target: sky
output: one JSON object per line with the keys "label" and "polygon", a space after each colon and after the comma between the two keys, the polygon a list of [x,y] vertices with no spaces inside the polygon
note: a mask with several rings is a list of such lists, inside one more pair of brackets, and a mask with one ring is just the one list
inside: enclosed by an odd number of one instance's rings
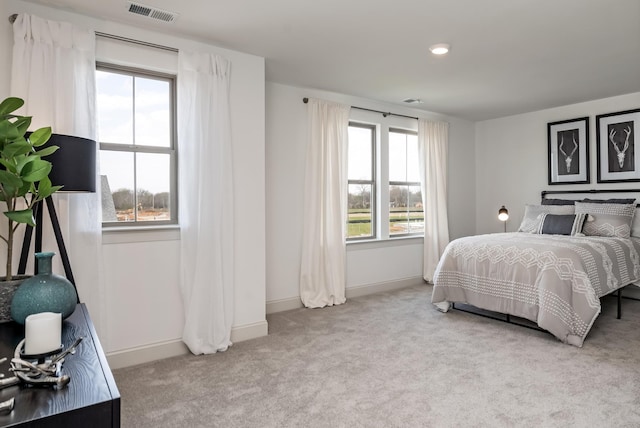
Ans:
{"label": "sky", "polygon": [[[396,181],[420,182],[419,173],[417,135],[398,132],[389,132],[389,181]],[[352,180],[371,180],[372,168],[371,134],[375,129],[349,126],[348,178]]]}
{"label": "sky", "polygon": [[[97,74],[98,119],[98,135],[100,143],[113,143],[127,145],[153,145],[163,147],[170,147],[170,110],[169,82],[141,77],[130,76],[98,70]],[[169,155],[157,153],[149,154],[137,153],[137,188],[147,190],[153,193],[168,192],[170,187],[169,166]],[[102,175],[107,175],[111,192],[123,188],[133,189],[134,175],[134,153],[111,152],[101,151],[100,166]]]}

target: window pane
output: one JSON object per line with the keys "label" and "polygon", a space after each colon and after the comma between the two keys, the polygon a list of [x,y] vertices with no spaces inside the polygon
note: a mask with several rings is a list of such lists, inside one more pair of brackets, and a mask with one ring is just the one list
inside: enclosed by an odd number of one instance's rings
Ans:
{"label": "window pane", "polygon": [[406,134],[395,132],[389,132],[389,181],[407,181],[407,153]]}
{"label": "window pane", "polygon": [[407,142],[407,177],[406,181],[411,182],[420,182],[419,165],[418,146],[418,142],[417,135],[406,134]]}
{"label": "window pane", "polygon": [[409,233],[424,233],[424,215],[422,198],[420,186],[409,186]]}
{"label": "window pane", "polygon": [[373,153],[373,129],[351,126],[349,126],[348,131],[348,180],[363,180],[372,181],[373,165],[372,159]]}
{"label": "window pane", "polygon": [[415,234],[424,232],[424,214],[420,186],[410,185],[395,185],[390,187],[390,206],[389,219],[390,235]]}
{"label": "window pane", "polygon": [[97,70],[96,75],[97,103],[97,119],[99,138],[100,142],[107,143],[125,144],[129,145],[133,144],[133,77],[116,73]]}
{"label": "window pane", "polygon": [[373,236],[372,229],[371,195],[372,191],[372,186],[368,184],[349,184],[348,201],[348,230],[347,235],[349,238],[360,237],[366,237]]}
{"label": "window pane", "polygon": [[103,222],[111,222],[116,221],[120,222],[135,221],[134,202],[134,158],[133,153],[129,153],[106,151],[100,151],[100,166],[101,174],[105,177],[111,193],[112,201],[107,198],[103,205]]}
{"label": "window pane", "polygon": [[390,131],[389,136],[389,181],[416,182],[420,182],[419,169],[418,146],[417,135],[402,132]]}
{"label": "window pane", "polygon": [[168,81],[163,81],[140,77],[135,77],[135,144],[140,145],[151,146],[170,147],[171,133],[170,86]]}
{"label": "window pane", "polygon": [[408,223],[409,219],[408,210],[409,199],[408,192],[409,186],[403,185],[394,185],[389,187],[390,200],[389,223],[389,231],[390,235],[404,234],[408,233],[409,226]]}
{"label": "window pane", "polygon": [[165,154],[136,153],[137,190],[137,202],[138,206],[137,221],[165,221],[170,220],[170,178],[168,173],[170,170],[170,156]]}

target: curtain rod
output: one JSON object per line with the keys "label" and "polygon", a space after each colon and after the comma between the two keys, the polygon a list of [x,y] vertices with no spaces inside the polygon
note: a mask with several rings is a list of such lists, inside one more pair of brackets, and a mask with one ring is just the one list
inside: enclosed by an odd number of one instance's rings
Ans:
{"label": "curtain rod", "polygon": [[[382,114],[384,117],[391,116],[403,117],[418,120],[420,119],[417,117],[399,114],[389,112],[385,112],[377,110],[359,107],[355,106],[351,106],[351,108]],[[303,103],[307,104],[309,100],[309,98],[305,97],[303,99]]]}
{"label": "curtain rod", "polygon": [[[99,37],[108,38],[129,43],[136,44],[144,46],[168,51],[177,53],[179,50],[176,48],[171,47],[153,43],[138,40],[121,36],[106,33],[95,31],[95,35]],[[18,15],[16,14],[11,14],[8,19],[11,24],[14,23]]]}
{"label": "curtain rod", "polygon": [[95,31],[96,36],[125,42],[144,46],[172,52],[177,53],[180,51],[176,48],[144,41],[134,39],[116,35]]}

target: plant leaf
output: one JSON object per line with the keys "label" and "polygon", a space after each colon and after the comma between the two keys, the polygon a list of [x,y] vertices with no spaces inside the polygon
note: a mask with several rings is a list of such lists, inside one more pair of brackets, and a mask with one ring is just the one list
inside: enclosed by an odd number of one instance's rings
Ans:
{"label": "plant leaf", "polygon": [[10,185],[9,183],[5,183],[3,182],[2,184],[3,192],[11,198],[15,198],[19,187]]}
{"label": "plant leaf", "polygon": [[30,225],[31,226],[35,226],[35,220],[33,214],[33,209],[24,209],[26,210],[14,211],[8,211],[4,213],[8,218],[16,222]]}
{"label": "plant leaf", "polygon": [[26,134],[31,123],[32,118],[28,116],[22,116],[13,122],[14,126],[16,126],[20,135],[23,136]]}
{"label": "plant leaf", "polygon": [[10,185],[10,186],[15,188],[20,187],[23,185],[23,181],[17,176],[5,170],[0,170],[0,183],[5,184],[5,183]]}
{"label": "plant leaf", "polygon": [[[20,155],[22,156],[17,156],[14,158],[15,166],[13,165],[9,168],[8,169],[18,174],[19,175],[21,174],[22,170],[26,164],[33,161],[38,158],[38,156],[34,156]],[[0,163],[2,163],[2,160],[0,160]]]}
{"label": "plant leaf", "polygon": [[41,146],[47,142],[51,136],[52,132],[50,127],[46,127],[35,130],[29,137],[32,146],[37,147]]}
{"label": "plant leaf", "polygon": [[3,116],[13,112],[18,109],[24,105],[24,100],[14,97],[9,97],[0,103],[0,115]]}
{"label": "plant leaf", "polygon": [[45,177],[39,182],[38,187],[38,195],[39,199],[43,199],[50,195],[51,193],[52,184],[50,179],[48,178],[50,177]]}
{"label": "plant leaf", "polygon": [[38,151],[37,150],[35,154],[41,157],[44,157],[50,155],[55,152],[59,149],[59,146],[50,146]]}
{"label": "plant leaf", "polygon": [[6,144],[2,152],[3,157],[10,158],[29,153],[32,151],[32,146],[25,140],[21,141],[16,141]]}
{"label": "plant leaf", "polygon": [[52,166],[50,162],[43,160],[38,158],[26,164],[22,170],[22,180],[29,182],[36,182],[41,180],[48,176],[48,175],[51,170]]}
{"label": "plant leaf", "polygon": [[13,123],[8,120],[0,120],[0,143],[5,144],[8,142],[13,141],[21,136],[18,129]]}
{"label": "plant leaf", "polygon": [[16,167],[12,162],[5,159],[0,158],[0,164],[7,170],[11,172],[16,172]]}
{"label": "plant leaf", "polygon": [[21,197],[25,197],[28,193],[35,193],[35,188],[34,183],[28,182],[25,181],[21,187],[17,189],[16,188],[15,197],[17,198]]}

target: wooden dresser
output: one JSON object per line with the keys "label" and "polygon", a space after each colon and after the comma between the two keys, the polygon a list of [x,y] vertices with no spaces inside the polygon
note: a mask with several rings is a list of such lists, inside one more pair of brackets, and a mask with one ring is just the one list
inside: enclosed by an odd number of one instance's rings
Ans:
{"label": "wooden dresser", "polygon": [[[0,390],[0,402],[15,397],[15,409],[10,413],[0,413],[0,427],[88,427],[92,428],[113,427],[120,427],[120,395],[85,304],[77,304],[75,312],[63,322],[62,339],[65,349],[80,336],[84,337],[75,354],[67,356],[63,365],[62,373],[70,375],[71,381],[65,388],[57,390],[50,387],[40,388],[18,385]],[[12,358],[16,346],[24,337],[24,326],[12,322],[0,323],[0,357]],[[0,372],[10,377],[9,360],[0,366]]]}

